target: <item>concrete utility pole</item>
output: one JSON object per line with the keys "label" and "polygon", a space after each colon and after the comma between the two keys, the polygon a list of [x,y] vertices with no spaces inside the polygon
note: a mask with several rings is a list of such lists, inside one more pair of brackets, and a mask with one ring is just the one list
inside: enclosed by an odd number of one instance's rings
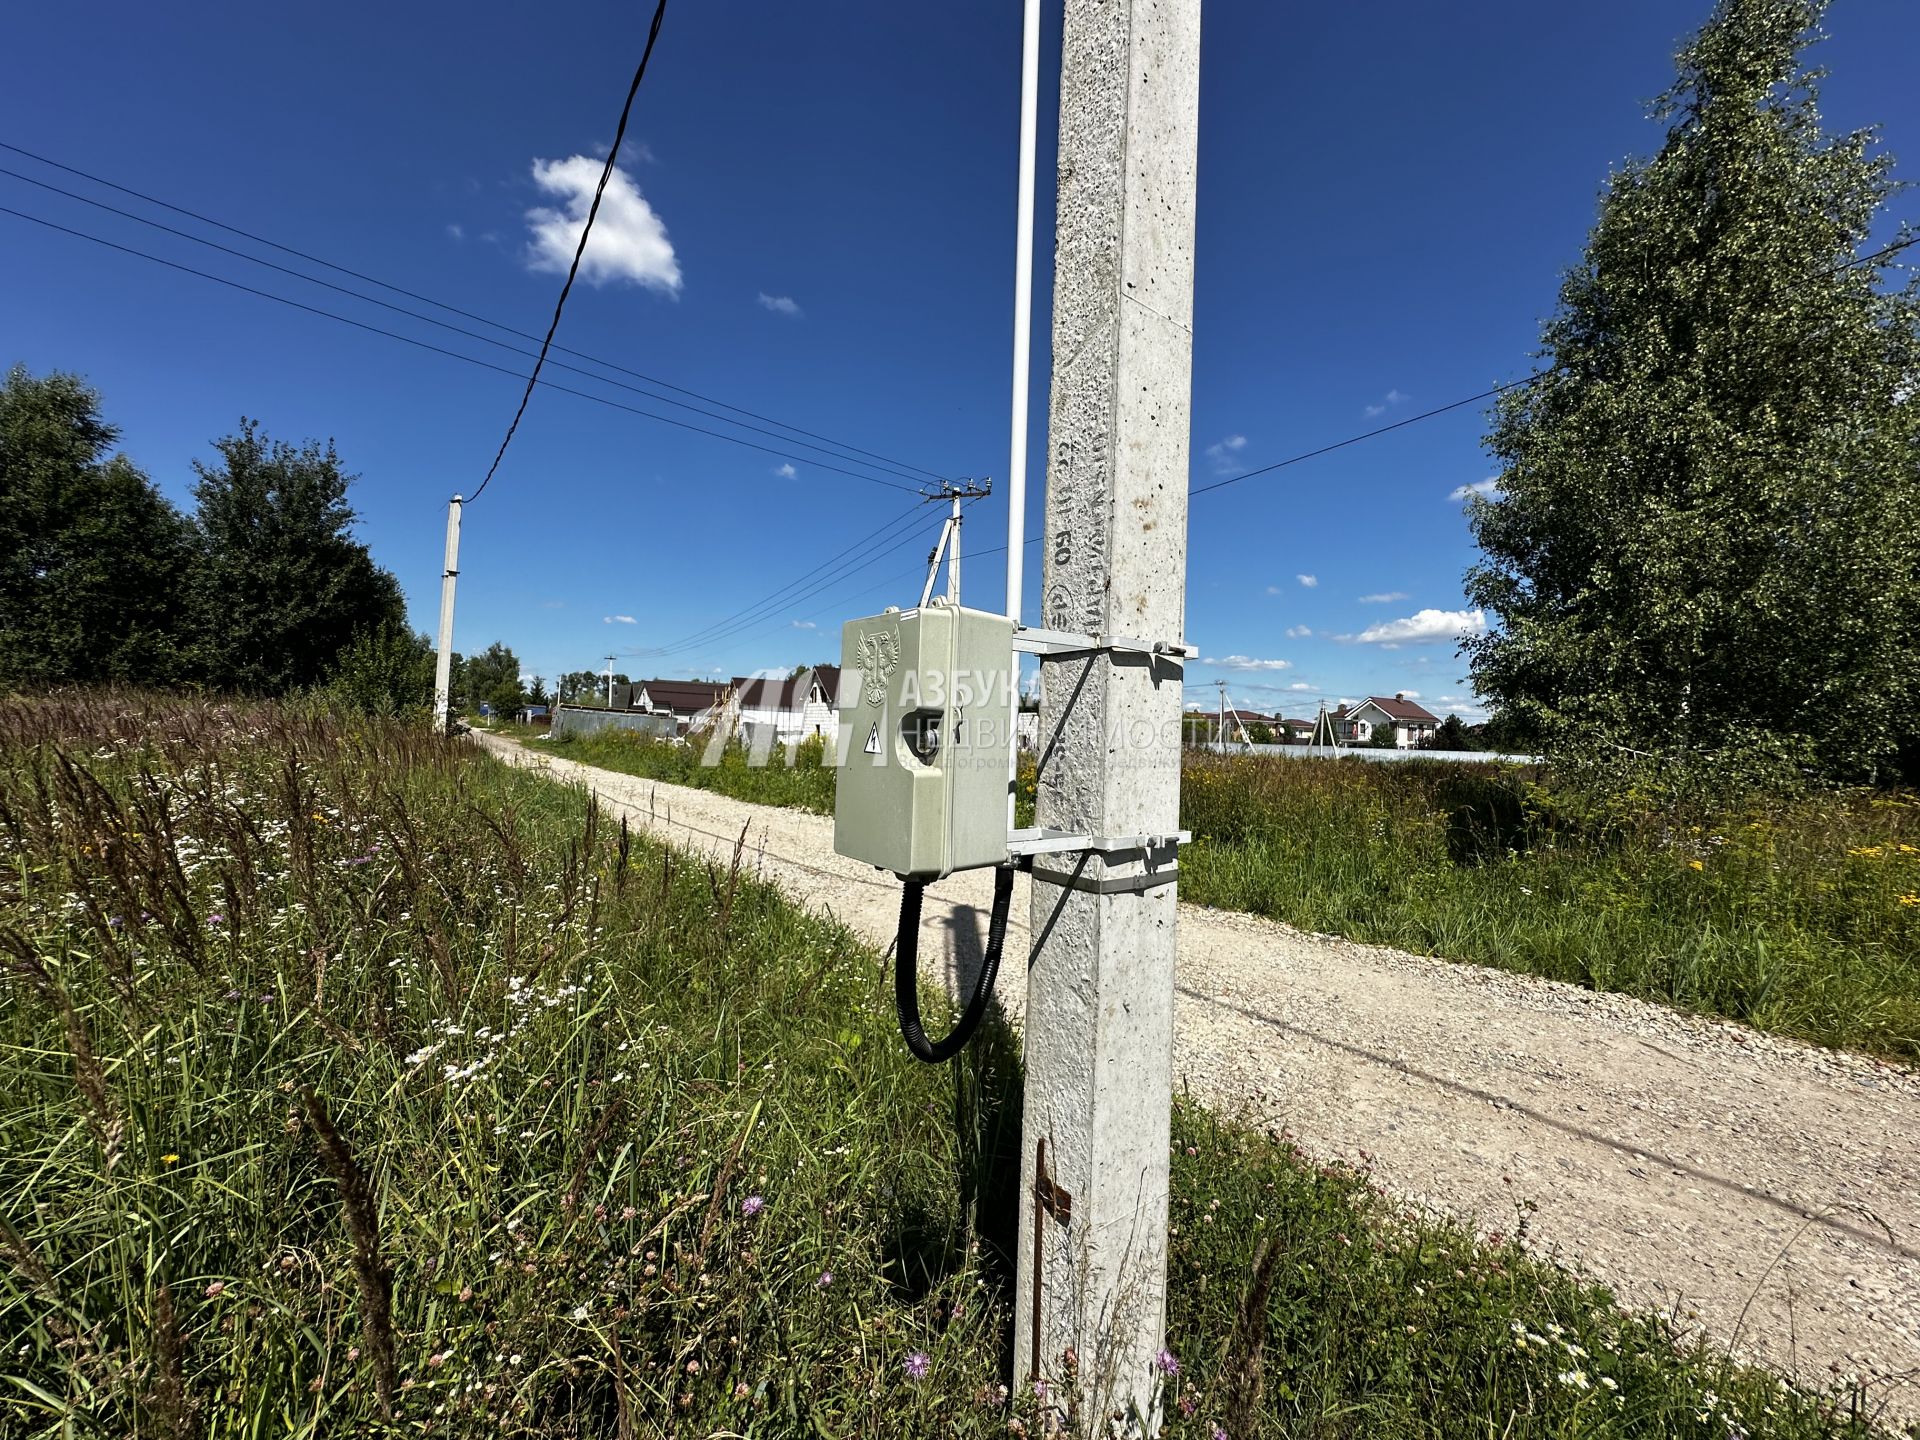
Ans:
{"label": "concrete utility pole", "polygon": [[448,734],[451,727],[451,700],[450,691],[453,629],[460,529],[463,500],[457,493],[449,503],[436,662],[434,710],[437,729],[440,734]]}
{"label": "concrete utility pole", "polygon": [[[1042,624],[1050,629],[1163,643],[1182,639],[1187,505],[1200,0],[1064,0],[1051,410]],[[1170,843],[1035,859],[1027,1016],[1020,1269],[1016,1294],[1016,1383],[1044,1376],[1057,1395],[1073,1348],[1088,1431],[1104,1435],[1116,1411],[1132,1434],[1157,1432],[1166,1377],[1156,1362],[1164,1334],[1176,904]],[[1177,829],[1183,673],[1178,663],[1126,649],[1043,657],[1038,825],[1099,837],[1165,836]]]}
{"label": "concrete utility pole", "polygon": [[606,657],[607,667],[606,679],[607,685],[607,706],[610,711],[613,707],[613,667],[616,656],[609,653]]}

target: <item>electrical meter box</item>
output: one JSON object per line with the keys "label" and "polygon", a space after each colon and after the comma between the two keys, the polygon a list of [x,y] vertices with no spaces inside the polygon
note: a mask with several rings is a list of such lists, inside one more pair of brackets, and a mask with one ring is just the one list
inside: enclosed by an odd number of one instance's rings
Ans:
{"label": "electrical meter box", "polygon": [[937,878],[958,870],[1004,864],[1008,858],[1008,804],[1016,687],[1010,619],[935,600],[914,611],[893,610],[844,624],[838,719],[839,770],[835,809],[835,848],[839,854],[914,879]]}

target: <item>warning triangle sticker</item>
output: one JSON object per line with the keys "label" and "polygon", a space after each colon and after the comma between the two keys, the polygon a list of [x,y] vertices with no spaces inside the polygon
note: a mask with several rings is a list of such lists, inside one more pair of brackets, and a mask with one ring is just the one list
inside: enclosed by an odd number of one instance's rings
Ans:
{"label": "warning triangle sticker", "polygon": [[878,730],[878,725],[876,722],[872,727],[864,749],[865,754],[879,754],[880,746]]}

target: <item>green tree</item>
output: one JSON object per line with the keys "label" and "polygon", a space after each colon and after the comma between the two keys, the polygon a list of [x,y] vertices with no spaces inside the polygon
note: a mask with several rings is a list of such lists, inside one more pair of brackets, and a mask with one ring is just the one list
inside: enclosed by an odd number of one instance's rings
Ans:
{"label": "green tree", "polygon": [[385,716],[409,715],[423,711],[432,703],[435,659],[432,644],[427,637],[385,622],[377,628],[361,633],[341,652],[327,690],[337,698],[366,713]]}
{"label": "green tree", "polygon": [[466,705],[476,710],[481,703],[488,703],[495,715],[510,714],[524,703],[526,698],[521,679],[521,663],[513,651],[501,642],[494,642],[486,650],[466,659],[463,668],[463,695]]}
{"label": "green tree", "polygon": [[527,693],[527,702],[534,705],[546,705],[550,703],[550,697],[545,687],[543,677],[536,675]]}
{"label": "green tree", "polygon": [[214,442],[221,460],[213,467],[196,462],[196,514],[202,553],[194,596],[198,652],[205,680],[216,687],[255,693],[280,693],[321,682],[356,636],[384,626],[405,627],[405,610],[397,582],[351,534],[356,517],[345,496],[354,478],[345,472],[331,443],[306,442],[298,448],[266,437],[253,420],[242,419],[239,433]]}
{"label": "green tree", "polygon": [[1399,740],[1396,726],[1391,722],[1376,722],[1372,724],[1368,744],[1371,748],[1390,749],[1399,748]]}
{"label": "green tree", "polygon": [[1435,732],[1426,748],[1441,751],[1470,751],[1481,749],[1458,714],[1449,714],[1436,728]]}
{"label": "green tree", "polygon": [[1274,734],[1271,726],[1263,721],[1255,721],[1247,727],[1249,737],[1252,743],[1258,745],[1265,745],[1274,743]]}
{"label": "green tree", "polygon": [[102,418],[100,396],[76,376],[56,372],[40,379],[17,366],[0,383],[0,684],[43,684],[68,681],[167,684],[179,679],[183,586],[192,555],[189,529],[179,513],[123,454],[107,455],[119,432]]}
{"label": "green tree", "polygon": [[1655,112],[1669,127],[1660,153],[1612,175],[1582,262],[1568,274],[1544,337],[1545,375],[1501,398],[1487,444],[1501,462],[1500,497],[1470,501],[1470,520],[1484,558],[1467,573],[1467,592],[1498,624],[1466,645],[1475,684],[1524,738],[1594,754],[1617,744],[1675,753],[1731,755],[1765,749],[1840,777],[1883,777],[1916,734],[1920,665],[1920,289],[1890,289],[1875,221],[1897,186],[1873,132],[1823,133],[1815,105],[1819,73],[1802,64],[1825,0],[1723,0],[1678,58],[1678,80]]}

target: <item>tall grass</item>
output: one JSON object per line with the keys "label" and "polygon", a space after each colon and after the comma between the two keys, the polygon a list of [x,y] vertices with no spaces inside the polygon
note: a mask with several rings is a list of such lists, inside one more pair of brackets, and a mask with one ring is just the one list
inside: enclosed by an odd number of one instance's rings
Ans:
{"label": "tall grass", "polygon": [[[0,1435],[83,1436],[789,1436],[1041,1434],[1074,1393],[1003,1395],[1020,1084],[1016,1045],[1001,1026],[951,1069],[917,1066],[896,1042],[882,957],[760,884],[608,827],[579,794],[404,728],[304,710],[100,699],[0,706]],[[1176,1125],[1168,1434],[1253,1435],[1864,1435],[1860,1395],[1809,1396],[1730,1364],[1520,1251],[1398,1213],[1355,1171],[1316,1168],[1285,1143],[1181,1106]]]}
{"label": "tall grass", "polygon": [[1687,815],[1658,809],[1632,795],[1601,799],[1532,782],[1516,771],[1436,762],[1386,765],[1193,755],[1183,770],[1182,817],[1196,839],[1181,857],[1183,899],[1280,918],[1303,928],[1635,994],[1824,1043],[1920,1059],[1920,802],[1903,795],[1850,791]]}
{"label": "tall grass", "polygon": [[758,758],[740,743],[726,744],[711,752],[706,741],[697,735],[690,741],[665,741],[635,733],[610,729],[586,735],[565,735],[540,743],[540,748],[584,764],[714,792],[745,801],[795,808],[818,814],[832,814],[835,790],[835,771],[829,766],[824,741],[814,736],[791,746],[776,745]]}
{"label": "tall grass", "polygon": [[[1183,900],[1277,918],[1304,929],[1623,992],[1829,1045],[1920,1060],[1920,800],[1909,794],[1850,791],[1679,810],[1637,793],[1601,794],[1538,782],[1519,769],[1450,762],[1370,763],[1188,753],[1183,764],[1181,824],[1196,835],[1180,861]],[[831,813],[834,777],[813,741],[760,767],[737,745],[706,766],[701,748],[618,735],[558,744],[555,749],[583,762],[757,801]],[[1029,758],[1020,771],[1020,823],[1032,823],[1033,769]]]}

